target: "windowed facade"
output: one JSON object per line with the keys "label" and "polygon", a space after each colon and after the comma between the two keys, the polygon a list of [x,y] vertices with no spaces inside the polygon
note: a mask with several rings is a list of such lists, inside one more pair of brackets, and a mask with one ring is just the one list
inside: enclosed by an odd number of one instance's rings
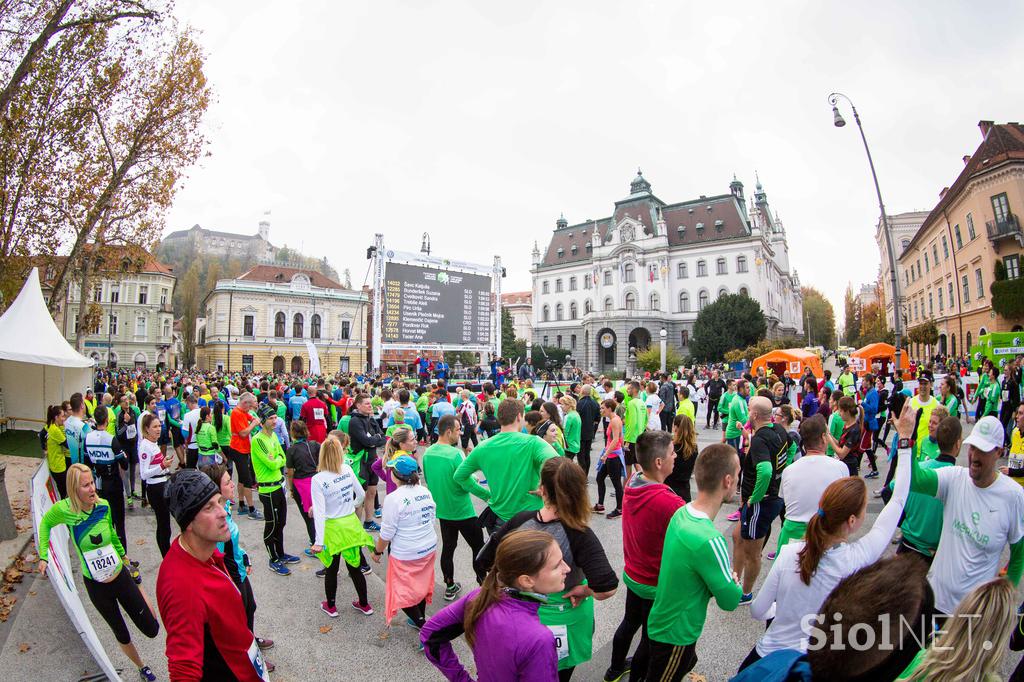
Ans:
{"label": "windowed facade", "polygon": [[605,270],[603,276],[603,284],[607,286],[612,285],[612,274],[611,270]]}
{"label": "windowed facade", "polygon": [[285,333],[286,317],[284,312],[278,312],[275,316],[275,321],[274,334],[276,338],[285,338]]}
{"label": "windowed facade", "polygon": [[697,277],[707,277],[707,268],[706,261],[700,259],[697,264]]}
{"label": "windowed facade", "polygon": [[561,278],[555,280],[555,292],[558,293],[562,293],[563,289],[563,283]]}
{"label": "windowed facade", "polygon": [[606,297],[604,301],[604,311],[614,311],[614,306],[613,299],[610,297]]}
{"label": "windowed facade", "polygon": [[687,266],[687,262],[680,262],[677,266],[677,279],[685,279],[688,277]]}
{"label": "windowed facade", "polygon": [[545,304],[542,309],[542,322],[546,322],[550,321],[550,305]]}
{"label": "windowed facade", "polygon": [[635,282],[635,267],[632,263],[628,263],[623,266],[623,282],[628,283]]}
{"label": "windowed facade", "polygon": [[549,294],[550,292],[550,286],[549,281],[545,280],[542,283],[542,294]]}
{"label": "windowed facade", "polygon": [[680,293],[679,298],[679,312],[690,312],[690,299],[688,293],[684,291]]}
{"label": "windowed facade", "polygon": [[578,317],[578,310],[577,303],[574,301],[570,303],[569,312],[570,310],[570,319],[575,321]]}
{"label": "windowed facade", "polygon": [[954,286],[952,281],[949,281],[947,285],[947,291],[949,304],[952,310],[954,304],[955,299],[954,292]]}
{"label": "windowed facade", "polygon": [[108,331],[109,335],[113,336],[117,336],[118,332],[118,316],[115,314],[113,314],[108,316]]}
{"label": "windowed facade", "polygon": [[98,284],[93,287],[93,301],[97,303],[102,302],[103,297],[103,293],[102,284]]}
{"label": "windowed facade", "polygon": [[996,225],[998,227],[1009,222],[1010,214],[1010,210],[1008,202],[1008,198],[1006,193],[1001,193],[991,197],[991,202]]}
{"label": "windowed facade", "polygon": [[961,249],[963,245],[961,230],[959,224],[955,224],[954,227],[954,237],[957,251]]}
{"label": "windowed facade", "polygon": [[938,310],[941,315],[944,311],[944,305],[943,292],[941,287],[937,290]]}
{"label": "windowed facade", "polygon": [[636,296],[633,292],[628,292],[625,296],[624,300],[625,308],[627,311],[636,310]]}
{"label": "windowed facade", "polygon": [[978,299],[984,298],[984,291],[983,276],[981,268],[975,270],[976,284],[977,293],[976,295]]}
{"label": "windowed facade", "polygon": [[709,303],[709,293],[705,290],[701,290],[699,294],[699,306],[698,310],[703,310]]}
{"label": "windowed facade", "polygon": [[140,285],[138,291],[138,304],[142,305],[146,304],[148,300],[148,285]]}
{"label": "windowed facade", "polygon": [[976,236],[973,218],[972,214],[968,213],[966,216],[966,220],[968,232],[968,240],[974,240]]}
{"label": "windowed facade", "polygon": [[171,335],[171,322],[169,319],[165,319],[162,324],[162,337],[167,340]]}
{"label": "windowed facade", "polygon": [[727,263],[725,257],[719,257],[716,261],[716,275],[724,275],[728,274],[727,267]]}
{"label": "windowed facade", "polygon": [[569,291],[577,291],[577,279],[574,275],[568,279],[568,285]]}
{"label": "windowed facade", "polygon": [[577,346],[577,337],[574,333],[570,337],[570,350],[576,350]]}
{"label": "windowed facade", "polygon": [[945,235],[942,235],[941,240],[944,260],[949,258],[949,248],[947,239]]}
{"label": "windowed facade", "polygon": [[657,293],[652,293],[650,296],[650,309],[656,311],[660,310],[660,299]]}
{"label": "windowed facade", "polygon": [[160,305],[163,306],[168,304],[169,290],[165,286],[161,290],[160,301]]}
{"label": "windowed facade", "polygon": [[746,257],[741,255],[737,257],[737,273],[744,273],[748,272],[747,267],[747,261]]}
{"label": "windowed facade", "polygon": [[341,340],[349,340],[351,337],[351,322],[347,320],[341,321]]}
{"label": "windowed facade", "polygon": [[969,303],[970,301],[969,286],[968,281],[968,277],[966,274],[962,276],[962,297],[963,303]]}
{"label": "windowed facade", "polygon": [[585,314],[592,312],[592,303],[590,299],[586,299],[584,303],[584,310]]}
{"label": "windowed facade", "polygon": [[310,335],[311,339],[321,339],[321,318],[319,314],[314,314],[311,319]]}
{"label": "windowed facade", "polygon": [[252,315],[245,315],[243,318],[243,335],[246,337],[254,337],[254,325],[255,317]]}
{"label": "windowed facade", "polygon": [[292,334],[293,338],[304,338],[304,319],[301,313],[296,313],[293,317],[293,327]]}
{"label": "windowed facade", "polygon": [[1007,256],[1003,258],[1003,262],[1006,269],[1008,279],[1017,279],[1020,275],[1020,259],[1018,254],[1012,254],[1014,255]]}
{"label": "windowed facade", "polygon": [[242,372],[253,372],[253,355],[242,355]]}
{"label": "windowed facade", "polygon": [[555,309],[556,321],[560,321],[564,320],[564,307],[562,303],[557,303]]}
{"label": "windowed facade", "polygon": [[723,287],[719,289],[718,293],[717,298],[716,300],[722,298],[722,297],[727,295],[728,293],[727,289]]}
{"label": "windowed facade", "polygon": [[136,318],[135,335],[137,337],[145,337],[147,334],[147,318],[143,316],[139,316]]}
{"label": "windowed facade", "polygon": [[688,346],[689,340],[689,330],[681,330],[681,346]]}

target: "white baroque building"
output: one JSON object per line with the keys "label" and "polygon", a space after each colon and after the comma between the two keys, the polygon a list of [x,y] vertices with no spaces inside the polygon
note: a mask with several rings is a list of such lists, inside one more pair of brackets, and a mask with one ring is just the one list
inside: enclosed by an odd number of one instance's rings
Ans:
{"label": "white baroque building", "polygon": [[747,206],[742,183],[733,178],[729,193],[668,204],[653,195],[650,185],[639,171],[630,186],[630,196],[615,203],[612,217],[571,225],[561,216],[544,253],[535,245],[533,253],[533,343],[568,348],[576,365],[597,372],[625,370],[630,347],[641,349],[657,342],[661,330],[666,329],[668,343],[687,355],[698,311],[727,292],[750,296],[760,302],[771,338],[803,334],[801,289],[796,271],[791,269],[784,226],[770,211],[766,194],[758,180],[753,201]]}

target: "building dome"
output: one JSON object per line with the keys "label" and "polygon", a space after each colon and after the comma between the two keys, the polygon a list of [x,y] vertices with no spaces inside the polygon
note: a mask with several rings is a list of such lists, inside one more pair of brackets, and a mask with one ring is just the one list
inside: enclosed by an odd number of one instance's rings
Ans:
{"label": "building dome", "polygon": [[632,181],[630,187],[631,194],[651,193],[651,184],[642,176],[642,172],[638,167],[637,175]]}
{"label": "building dome", "polygon": [[556,222],[556,228],[564,228],[568,226],[568,221],[564,218],[564,214],[561,214],[559,219]]}

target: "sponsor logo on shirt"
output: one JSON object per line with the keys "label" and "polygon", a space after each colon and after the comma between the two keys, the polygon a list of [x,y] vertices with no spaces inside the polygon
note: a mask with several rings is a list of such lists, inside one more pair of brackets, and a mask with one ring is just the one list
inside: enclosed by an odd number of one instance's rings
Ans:
{"label": "sponsor logo on shirt", "polygon": [[955,519],[953,523],[953,527],[956,532],[980,546],[986,546],[989,542],[989,536],[981,532],[977,527],[980,520],[980,513],[974,511],[971,516],[971,521],[974,527],[973,528],[959,519]]}

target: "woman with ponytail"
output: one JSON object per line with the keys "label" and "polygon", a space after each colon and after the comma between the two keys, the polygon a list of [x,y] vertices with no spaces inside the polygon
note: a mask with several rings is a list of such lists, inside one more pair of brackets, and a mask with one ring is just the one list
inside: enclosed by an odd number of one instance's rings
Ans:
{"label": "woman with ponytail", "polygon": [[594,602],[612,597],[618,587],[618,579],[597,536],[589,526],[590,516],[586,476],[575,462],[563,457],[553,457],[541,466],[539,493],[544,505],[540,511],[525,511],[515,515],[489,538],[488,542],[476,557],[475,566],[478,570],[489,570],[496,562],[496,552],[502,546],[503,538],[518,529],[543,531],[557,541],[570,569],[563,590],[551,594],[539,611],[540,620],[559,638],[559,679],[564,682],[570,678],[576,665],[586,662],[591,658],[595,623]]}
{"label": "woman with ponytail", "polygon": [[910,489],[909,459],[913,455],[908,441],[914,430],[916,413],[907,403],[896,425],[900,439],[899,460],[892,499],[878,515],[872,529],[856,541],[848,542],[848,538],[859,530],[864,520],[867,503],[867,486],[860,477],[846,477],[831,483],[823,492],[817,513],[808,522],[804,541],[794,541],[781,547],[763,586],[751,605],[751,616],[757,620],[774,619],[741,666],[740,670],[778,650],[795,649],[806,652],[813,622],[806,622],[806,615],[819,613],[826,598],[839,582],[856,571],[878,560],[886,548],[900,520]]}
{"label": "woman with ponytail", "polygon": [[473,653],[477,679],[540,682],[555,682],[558,678],[558,656],[555,638],[550,629],[541,624],[538,612],[547,595],[562,591],[570,568],[565,562],[558,544],[550,534],[536,530],[520,530],[509,533],[499,545],[494,556],[494,564],[480,587],[432,616],[421,629],[420,636],[427,659],[451,682],[472,679],[454,652],[451,642],[463,633]]}

